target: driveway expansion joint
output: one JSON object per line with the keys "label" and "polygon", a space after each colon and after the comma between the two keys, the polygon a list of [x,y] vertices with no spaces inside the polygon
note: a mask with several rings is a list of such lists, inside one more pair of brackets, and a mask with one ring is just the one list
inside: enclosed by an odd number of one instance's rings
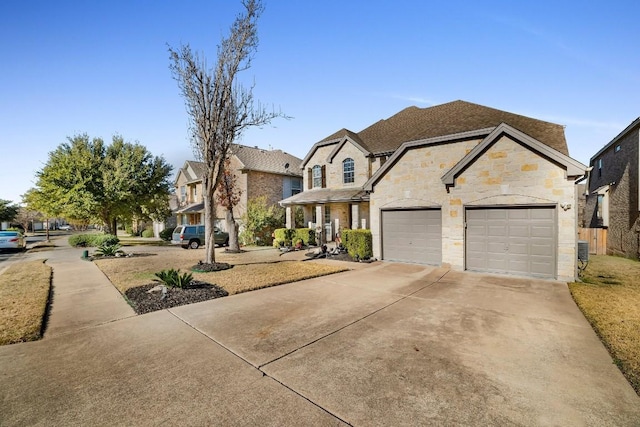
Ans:
{"label": "driveway expansion joint", "polygon": [[274,381],[301,398],[305,400],[324,412],[345,424],[349,426],[353,426],[353,424],[349,423],[312,400],[270,375],[261,369],[266,364],[258,366],[255,365],[223,344],[188,322],[169,309],[165,310],[177,319],[203,336],[241,360],[261,373],[263,378],[266,377]]}

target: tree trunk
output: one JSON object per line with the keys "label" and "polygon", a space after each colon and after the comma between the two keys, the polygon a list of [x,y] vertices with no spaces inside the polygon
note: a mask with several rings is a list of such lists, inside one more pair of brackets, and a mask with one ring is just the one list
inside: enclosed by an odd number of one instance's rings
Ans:
{"label": "tree trunk", "polygon": [[210,177],[205,176],[203,179],[203,190],[205,213],[205,249],[206,253],[204,262],[208,264],[215,263],[215,251],[214,232],[216,211],[215,208],[215,199],[214,192],[209,190],[211,183]]}
{"label": "tree trunk", "polygon": [[112,234],[117,236],[117,220],[115,217],[112,219],[111,228],[112,226],[111,233]]}
{"label": "tree trunk", "polygon": [[238,226],[234,218],[233,209],[226,209],[226,220],[227,230],[229,234],[228,250],[232,252],[240,252],[238,237]]}

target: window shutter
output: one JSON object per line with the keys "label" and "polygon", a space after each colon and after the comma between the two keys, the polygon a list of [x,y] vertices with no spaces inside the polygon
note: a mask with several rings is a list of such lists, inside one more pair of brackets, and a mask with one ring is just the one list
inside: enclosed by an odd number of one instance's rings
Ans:
{"label": "window shutter", "polygon": [[326,165],[322,165],[321,168],[322,185],[321,186],[322,188],[326,188]]}
{"label": "window shutter", "polygon": [[313,187],[313,180],[312,169],[310,168],[308,168],[308,188],[310,191]]}

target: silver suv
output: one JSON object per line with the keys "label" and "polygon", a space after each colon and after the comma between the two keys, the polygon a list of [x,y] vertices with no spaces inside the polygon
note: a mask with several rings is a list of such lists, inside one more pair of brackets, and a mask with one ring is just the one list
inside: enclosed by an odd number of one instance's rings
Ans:
{"label": "silver suv", "polygon": [[[205,243],[205,225],[180,225],[174,229],[171,242],[173,244],[179,245],[186,249],[196,249]],[[228,233],[224,232],[215,226],[214,231],[214,243],[220,245],[228,246],[229,237]]]}

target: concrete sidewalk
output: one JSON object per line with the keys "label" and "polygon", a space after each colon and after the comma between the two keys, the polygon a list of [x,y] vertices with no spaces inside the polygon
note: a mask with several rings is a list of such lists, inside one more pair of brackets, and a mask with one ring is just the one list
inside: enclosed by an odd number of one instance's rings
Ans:
{"label": "concrete sidewalk", "polygon": [[[50,328],[42,341],[0,347],[0,425],[308,425],[535,425],[640,426],[640,399],[624,379],[571,298],[564,283],[453,272],[438,268],[390,263],[359,265],[361,269],[138,316],[133,315],[106,289],[107,285],[75,249],[58,248],[49,257],[60,296],[54,303]],[[83,309],[80,294],[94,300]]]}

